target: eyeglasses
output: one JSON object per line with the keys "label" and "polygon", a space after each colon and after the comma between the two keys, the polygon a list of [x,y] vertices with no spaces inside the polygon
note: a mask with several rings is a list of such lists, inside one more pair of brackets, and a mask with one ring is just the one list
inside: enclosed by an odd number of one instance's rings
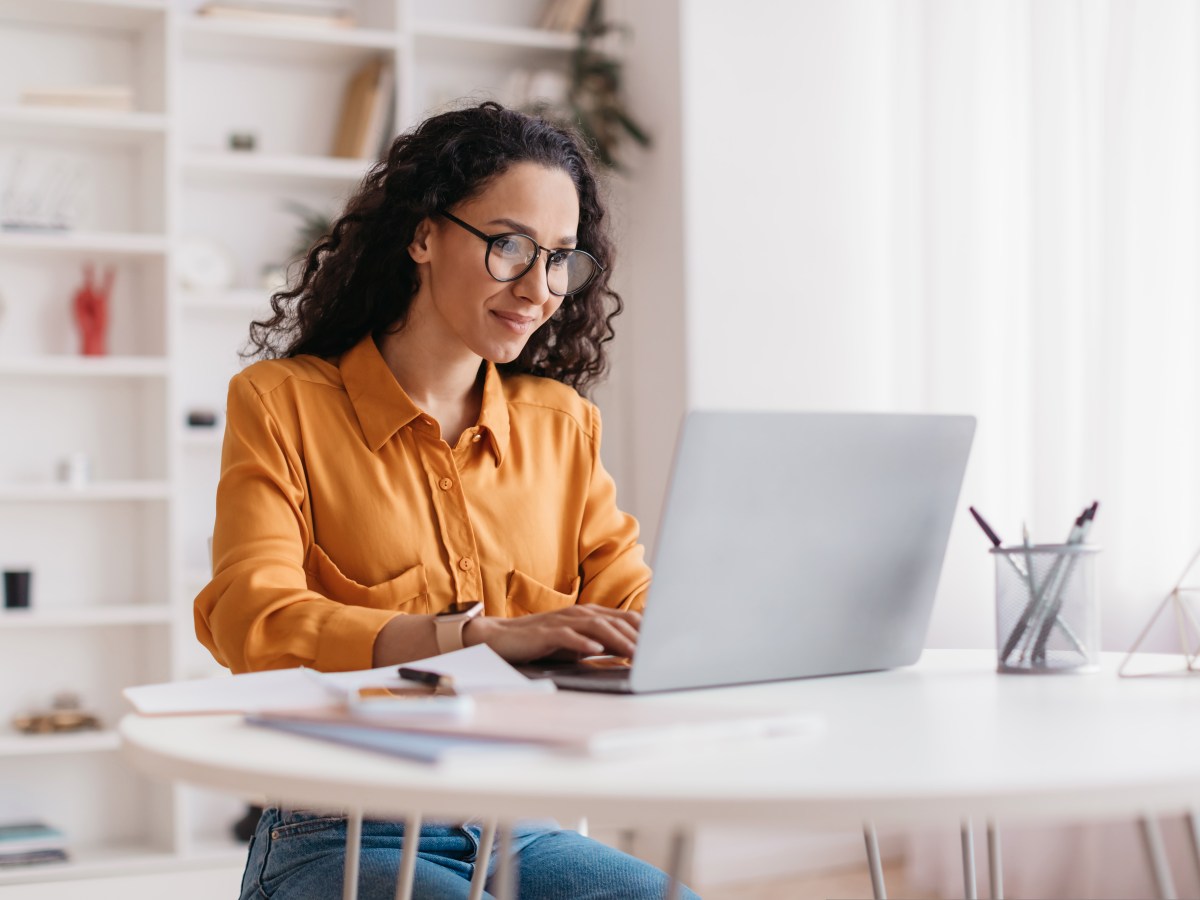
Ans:
{"label": "eyeglasses", "polygon": [[486,242],[485,267],[491,277],[500,282],[510,282],[518,280],[531,270],[543,251],[547,253],[546,263],[547,285],[550,292],[557,296],[564,296],[582,291],[604,267],[586,251],[575,249],[553,249],[541,246],[530,236],[520,233],[506,233],[489,235],[475,228],[446,211],[440,211],[440,215]]}

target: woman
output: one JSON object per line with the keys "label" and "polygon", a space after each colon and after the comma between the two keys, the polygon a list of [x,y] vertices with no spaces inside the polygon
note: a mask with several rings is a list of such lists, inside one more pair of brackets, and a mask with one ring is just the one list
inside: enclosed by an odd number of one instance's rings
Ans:
{"label": "woman", "polygon": [[[328,671],[390,665],[484,642],[514,664],[551,655],[633,654],[649,575],[634,520],[617,509],[614,484],[600,462],[601,423],[595,407],[580,396],[603,373],[611,320],[622,306],[608,284],[613,253],[602,203],[587,155],[572,136],[539,119],[487,104],[434,117],[395,141],[331,230],[310,252],[298,286],[273,298],[274,317],[251,326],[251,343],[264,359],[231,381],[215,531],[213,580],[196,599],[197,636],[233,672],[306,665]],[[514,834],[522,898],[661,897],[666,877],[653,867],[571,832],[527,822]],[[346,822],[339,816],[273,809],[265,811],[251,845],[242,897],[335,897],[341,881]],[[478,827],[447,825],[421,829],[416,897],[465,897],[477,863]],[[392,897],[404,835],[402,823],[364,822],[361,897]]]}

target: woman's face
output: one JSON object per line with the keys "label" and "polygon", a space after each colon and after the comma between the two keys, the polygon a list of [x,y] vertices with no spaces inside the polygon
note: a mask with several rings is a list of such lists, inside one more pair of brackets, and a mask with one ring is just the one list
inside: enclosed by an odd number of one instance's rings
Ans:
{"label": "woman's face", "polygon": [[[532,334],[552,316],[564,299],[551,294],[546,284],[546,250],[525,275],[511,283],[494,281],[485,265],[487,242],[459,225],[439,216],[421,224],[408,252],[424,271],[413,310],[446,344],[446,351],[467,349],[471,354],[498,363],[511,361],[519,355]],[[483,192],[447,211],[487,236],[510,232],[525,233],[543,247],[558,249],[574,248],[580,210],[575,185],[564,171],[522,161],[493,179]]]}

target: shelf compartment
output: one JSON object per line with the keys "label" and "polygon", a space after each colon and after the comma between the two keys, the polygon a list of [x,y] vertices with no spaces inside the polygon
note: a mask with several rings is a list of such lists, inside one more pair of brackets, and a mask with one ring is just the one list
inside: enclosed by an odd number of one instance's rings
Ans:
{"label": "shelf compartment", "polygon": [[148,141],[161,140],[165,137],[166,117],[157,113],[130,112],[27,106],[0,108],[0,127],[8,138],[47,139],[61,141],[90,141],[121,145],[137,145]]}
{"label": "shelf compartment", "polygon": [[20,231],[2,230],[0,234],[0,252],[41,252],[93,256],[108,258],[137,257],[159,257],[167,255],[168,241],[164,234],[151,234],[73,231]]}
{"label": "shelf compartment", "polygon": [[219,291],[206,291],[184,290],[180,292],[180,305],[186,310],[200,312],[210,311],[235,312],[258,315],[270,313],[270,299],[273,292],[265,289],[247,288],[232,288]]}
{"label": "shelf compartment", "polygon": [[124,481],[98,482],[79,488],[56,484],[0,484],[0,502],[93,502],[97,501],[120,502],[133,502],[167,500],[171,494],[170,482],[151,480],[129,480]]}
{"label": "shelf compartment", "polygon": [[166,604],[127,604],[121,605],[50,609],[8,610],[0,611],[0,631],[11,629],[36,629],[110,627],[168,624],[172,617],[171,609]]}
{"label": "shelf compartment", "polygon": [[494,25],[467,25],[449,21],[428,21],[414,24],[413,35],[422,44],[431,42],[452,43],[466,45],[491,45],[502,48],[527,50],[531,49],[568,52],[578,47],[579,37],[573,33],[566,33],[537,28]]}
{"label": "shelf compartment", "polygon": [[321,62],[352,60],[373,52],[395,50],[399,39],[394,31],[363,28],[346,29],[320,26],[269,24],[196,18],[182,25],[185,52],[220,57],[230,56],[258,60]]}
{"label": "shelf compartment", "polygon": [[163,357],[108,356],[102,357],[64,356],[55,356],[0,359],[0,376],[45,378],[50,377],[89,378],[162,378],[168,376],[170,362]]}
{"label": "shelf compartment", "polygon": [[76,847],[69,848],[71,859],[66,862],[0,869],[0,886],[54,882],[77,881],[88,879],[125,876],[148,875],[159,873],[179,874],[228,867],[244,867],[247,850],[245,845],[231,845],[219,853],[214,845],[213,852],[182,855],[140,844]]}
{"label": "shelf compartment", "polygon": [[30,735],[8,732],[0,733],[0,757],[39,756],[54,754],[74,754],[115,751],[120,748],[120,739],[116,730],[97,730],[71,733]]}
{"label": "shelf compartment", "polygon": [[179,435],[179,441],[182,446],[189,449],[201,449],[220,450],[223,444],[224,428],[215,426],[210,428],[185,428]]}
{"label": "shelf compartment", "polygon": [[361,180],[374,161],[368,160],[310,156],[205,151],[196,151],[185,156],[184,173],[191,178],[254,179],[268,178],[283,181],[324,181],[344,183],[355,183]]}
{"label": "shelf compartment", "polygon": [[141,30],[161,22],[167,7],[167,0],[9,0],[0,14],[0,21],[13,21],[39,25],[67,25],[77,27],[97,27],[124,30]]}

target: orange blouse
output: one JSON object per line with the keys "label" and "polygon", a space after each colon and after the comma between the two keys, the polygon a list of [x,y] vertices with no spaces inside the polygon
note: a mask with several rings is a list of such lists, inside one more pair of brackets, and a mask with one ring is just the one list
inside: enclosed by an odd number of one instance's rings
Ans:
{"label": "orange blouse", "polygon": [[231,380],[213,544],[214,578],[195,599],[196,635],[220,663],[237,672],[306,665],[325,671],[370,668],[375,636],[392,617],[404,613],[433,614],[457,601],[483,600],[487,616],[520,616],[587,602],[641,610],[650,576],[634,519],[617,508],[615,484],[600,462],[601,423],[597,408],[564,384],[532,376],[503,376],[488,363],[479,420],[452,448],[441,439],[439,425],[411,402],[369,336],[333,363],[309,356],[255,363]]}

